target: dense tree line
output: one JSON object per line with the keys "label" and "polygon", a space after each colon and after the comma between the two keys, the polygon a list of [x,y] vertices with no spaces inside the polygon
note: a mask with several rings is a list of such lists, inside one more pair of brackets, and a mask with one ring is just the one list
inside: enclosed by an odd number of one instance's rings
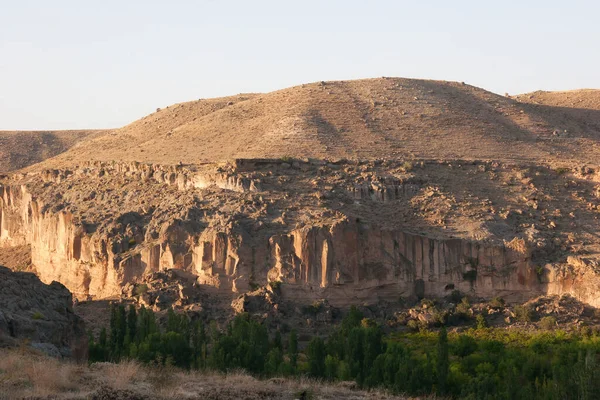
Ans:
{"label": "dense tree line", "polygon": [[153,312],[144,308],[137,310],[132,306],[127,311],[123,305],[112,307],[109,332],[103,329],[97,339],[90,335],[89,361],[119,361],[126,358],[136,359],[142,362],[198,369],[229,370],[242,368],[259,377],[307,375],[326,380],[354,380],[362,388],[383,387],[395,393],[418,395],[435,393],[442,396],[472,399],[596,399],[600,392],[600,370],[598,366],[600,338],[589,333],[544,332],[535,334],[480,327],[461,334],[448,334],[444,327],[438,332],[425,332],[384,336],[380,327],[353,308],[327,339],[316,336],[311,339],[303,352],[299,352],[297,333],[293,330],[284,337],[278,332],[271,336],[264,325],[245,314],[237,316],[224,330],[219,330],[214,322],[206,326],[201,321],[191,322],[187,316],[169,311],[166,323],[160,328]]}

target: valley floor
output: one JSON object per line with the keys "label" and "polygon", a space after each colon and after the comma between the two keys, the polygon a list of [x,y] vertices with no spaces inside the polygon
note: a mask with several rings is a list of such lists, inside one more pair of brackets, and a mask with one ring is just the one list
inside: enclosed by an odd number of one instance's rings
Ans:
{"label": "valley floor", "polygon": [[262,381],[252,377],[241,371],[228,374],[206,373],[194,371],[189,372],[173,368],[157,368],[145,366],[133,361],[122,362],[118,364],[108,363],[96,363],[89,366],[79,365],[50,358],[23,349],[11,350],[1,349],[0,354],[0,399],[82,399],[105,400],[148,399],[341,399],[352,400],[357,399],[408,399],[404,397],[392,396],[380,391],[366,392],[354,389],[354,382],[342,382],[335,384],[329,384],[310,379],[288,379],[278,378]]}

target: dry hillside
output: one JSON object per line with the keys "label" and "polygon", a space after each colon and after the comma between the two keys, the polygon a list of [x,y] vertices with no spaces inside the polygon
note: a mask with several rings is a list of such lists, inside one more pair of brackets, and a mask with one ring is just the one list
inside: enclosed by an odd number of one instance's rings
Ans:
{"label": "dry hillside", "polygon": [[278,157],[298,157],[366,159],[381,158],[486,159],[541,162],[552,161],[583,161],[597,159],[596,141],[600,136],[600,111],[592,109],[574,109],[563,106],[531,104],[502,96],[462,83],[391,78],[313,83],[264,94],[245,94],[226,98],[194,101],[170,106],[109,134],[84,143],[59,157],[50,166],[90,160],[111,161],[134,161],[173,164],[181,162],[185,164],[236,158]]}
{"label": "dry hillside", "polygon": [[600,110],[600,90],[594,89],[580,89],[582,90],[558,91],[553,92],[545,91],[538,91],[515,96],[517,100],[522,102],[547,106],[579,109]]}
{"label": "dry hillside", "polygon": [[65,151],[84,139],[94,137],[106,131],[88,130],[82,131],[0,131],[0,174],[26,167],[57,155]]}

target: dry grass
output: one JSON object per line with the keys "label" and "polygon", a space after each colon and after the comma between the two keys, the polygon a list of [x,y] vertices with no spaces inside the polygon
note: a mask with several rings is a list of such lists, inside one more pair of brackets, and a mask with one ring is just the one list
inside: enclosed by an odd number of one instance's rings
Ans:
{"label": "dry grass", "polygon": [[505,241],[505,246],[521,254],[526,254],[528,250],[526,243],[522,238],[518,238],[516,237],[509,241]]}
{"label": "dry grass", "polygon": [[242,371],[234,371],[228,374],[193,371],[184,371],[173,368],[160,368],[144,366],[134,361],[126,361],[120,364],[104,363],[92,364],[90,367],[52,359],[28,350],[11,350],[1,349],[0,354],[0,399],[30,398],[77,399],[143,398],[172,399],[285,399],[307,398],[332,399],[344,398],[348,400],[361,399],[398,399],[402,398],[379,391],[366,392],[357,390],[350,384],[344,382],[331,384],[308,378],[259,380]]}
{"label": "dry grass", "polygon": [[93,368],[100,372],[101,380],[105,385],[118,390],[129,388],[137,383],[146,380],[148,374],[138,362],[129,360],[117,364],[109,363],[100,363],[93,365]]}
{"label": "dry grass", "polygon": [[2,353],[0,359],[0,396],[18,394],[24,396],[49,396],[58,393],[62,393],[76,390],[77,384],[74,378],[80,368],[71,363],[66,362],[62,362],[33,353],[20,350]]}

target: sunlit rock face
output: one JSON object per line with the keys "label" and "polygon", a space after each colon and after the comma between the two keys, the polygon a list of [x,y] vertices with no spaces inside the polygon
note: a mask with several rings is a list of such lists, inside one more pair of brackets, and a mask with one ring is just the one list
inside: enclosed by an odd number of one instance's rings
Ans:
{"label": "sunlit rock face", "polygon": [[[0,189],[0,246],[31,245],[33,264],[41,280],[47,283],[55,280],[62,283],[77,297],[105,298],[120,295],[124,286],[149,273],[167,269],[181,269],[198,276],[199,283],[216,286],[225,292],[239,293],[269,282],[281,282],[282,295],[301,303],[326,298],[333,304],[345,305],[398,299],[404,296],[433,297],[446,295],[455,290],[486,298],[501,296],[508,300],[521,301],[545,293],[556,294],[569,293],[593,305],[600,305],[594,264],[575,259],[566,264],[533,262],[530,247],[500,238],[479,240],[432,231],[419,233],[402,212],[411,208],[420,194],[431,197],[431,191],[419,177],[379,179],[375,181],[349,175],[346,182],[339,183],[339,166],[331,165],[331,178],[323,172],[324,164],[307,161],[295,164],[260,160],[251,165],[249,161],[238,160],[233,166],[204,168],[126,163],[118,164],[93,163],[70,170],[54,170],[14,179]],[[392,217],[378,217],[378,208],[389,210]]]}

